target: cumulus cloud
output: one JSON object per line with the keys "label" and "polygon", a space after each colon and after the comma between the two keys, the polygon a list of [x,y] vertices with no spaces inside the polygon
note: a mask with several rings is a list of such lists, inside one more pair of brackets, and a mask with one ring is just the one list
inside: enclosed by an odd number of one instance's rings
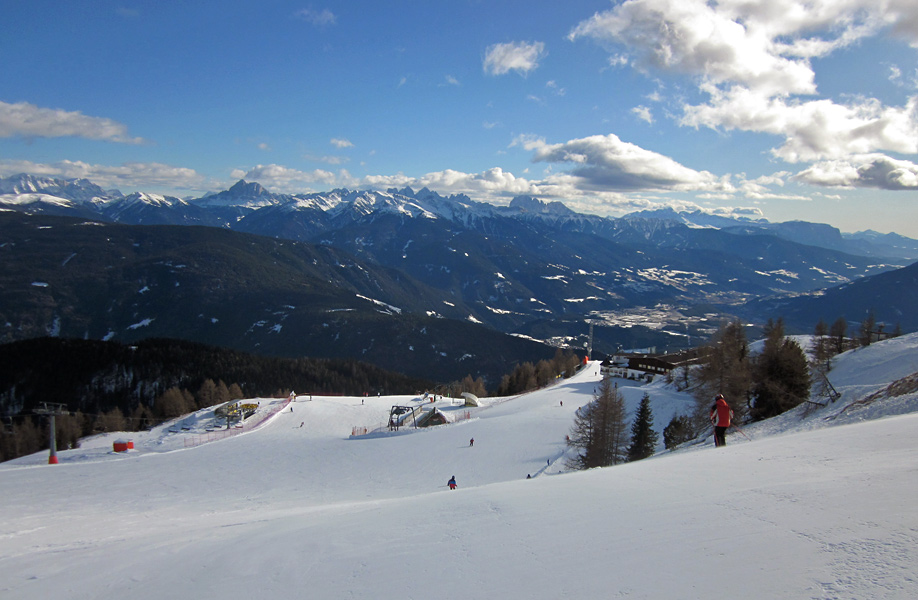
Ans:
{"label": "cumulus cloud", "polygon": [[[644,68],[654,68],[703,76],[717,82],[732,81],[773,92],[811,93],[815,90],[814,75],[807,62],[788,59],[777,52],[769,33],[739,21],[736,12],[724,9],[722,4],[710,5],[703,0],[628,0],[609,11],[598,13],[575,27],[568,37],[573,40],[582,37],[625,44],[631,50],[632,60]],[[736,9],[744,6],[736,2]]]}
{"label": "cumulus cloud", "polygon": [[571,40],[583,37],[626,45],[635,62],[646,68],[658,68],[698,75],[712,81],[740,83],[754,89],[765,89],[775,93],[813,93],[814,79],[809,59],[824,56],[840,48],[849,46],[888,27],[914,45],[918,40],[918,7],[909,0],[773,0],[767,2],[749,2],[745,0],[721,0],[713,4],[702,0],[629,0],[579,23],[569,34]]}
{"label": "cumulus cloud", "polygon": [[668,157],[623,141],[613,134],[603,136],[599,135],[570,141],[560,144],[545,144],[531,139],[523,146],[535,150],[532,161],[572,165],[570,173],[581,181],[580,186],[592,189],[623,191],[634,190],[701,190],[730,189],[729,184],[706,171],[697,171],[684,166]]}
{"label": "cumulus cloud", "polygon": [[311,171],[302,171],[275,164],[259,165],[246,171],[235,169],[231,174],[232,179],[244,179],[248,181],[256,181],[273,190],[284,192],[294,192],[311,191],[313,186],[318,185],[323,187],[337,185],[343,181],[353,181],[346,171],[342,170],[337,174],[326,170],[318,169]]}
{"label": "cumulus cloud", "polygon": [[885,106],[875,99],[861,99],[845,105],[828,100],[817,100],[805,102],[791,102],[783,98],[768,98],[740,86],[724,92],[710,88],[712,99],[707,105],[685,106],[682,123],[687,125],[761,132],[784,136],[785,143],[772,151],[775,156],[789,162],[807,162],[881,150],[912,154],[918,152],[918,97],[911,97],[903,107]]}
{"label": "cumulus cloud", "polygon": [[873,188],[888,190],[918,190],[918,165],[909,161],[895,159],[879,154],[869,154],[843,159],[819,162],[796,175],[795,179],[812,184],[833,187],[850,187]]}
{"label": "cumulus cloud", "polygon": [[[825,56],[874,35],[891,32],[918,48],[918,3],[908,0],[776,0],[751,3],[745,0],[627,0],[578,24],[568,35],[571,40],[586,38],[612,45],[610,64],[623,65],[621,46],[627,49],[628,63],[647,71],[654,69],[690,75],[709,100],[700,104],[683,103],[682,125],[773,134],[785,140],[771,151],[774,157],[790,163],[825,161],[804,172],[803,181],[849,180],[851,163],[844,158],[880,152],[918,153],[918,97],[909,98],[903,106],[887,106],[877,99],[858,97],[841,101],[818,97],[812,59]],[[881,175],[867,178],[861,173],[854,179],[880,187]],[[892,71],[897,82],[902,77],[897,67]]]}
{"label": "cumulus cloud", "polygon": [[87,139],[132,144],[145,143],[142,138],[129,136],[126,126],[113,120],[106,118],[88,116],[76,111],[43,108],[26,102],[8,103],[0,101],[0,137],[14,137],[19,136],[27,138],[79,137]]}
{"label": "cumulus cloud", "polygon": [[333,138],[329,141],[332,145],[340,149],[349,148],[355,145],[346,138]]}
{"label": "cumulus cloud", "polygon": [[483,66],[485,73],[492,75],[504,75],[512,70],[525,75],[539,67],[539,62],[546,54],[544,42],[512,42],[495,44],[487,48],[484,59]]}

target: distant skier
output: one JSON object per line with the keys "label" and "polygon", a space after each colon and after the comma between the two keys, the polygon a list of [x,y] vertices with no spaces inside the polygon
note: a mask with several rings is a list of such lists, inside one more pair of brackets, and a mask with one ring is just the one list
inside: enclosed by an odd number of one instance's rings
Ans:
{"label": "distant skier", "polygon": [[715,447],[726,446],[725,433],[730,424],[733,417],[733,412],[722,394],[718,394],[715,398],[715,402],[710,411],[710,416],[714,429]]}
{"label": "distant skier", "polygon": [[471,448],[474,444],[474,438],[471,438],[470,441],[469,445]]}
{"label": "distant skier", "polygon": [[455,476],[452,476],[448,482],[448,486],[450,490],[454,490],[457,488],[457,484]]}

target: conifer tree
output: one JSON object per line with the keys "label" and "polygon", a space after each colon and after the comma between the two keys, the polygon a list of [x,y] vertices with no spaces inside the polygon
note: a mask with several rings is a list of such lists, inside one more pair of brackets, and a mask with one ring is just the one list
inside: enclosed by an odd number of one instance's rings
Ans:
{"label": "conifer tree", "polygon": [[233,383],[228,388],[230,400],[236,400],[246,398],[241,388],[238,383]]}
{"label": "conifer tree", "polygon": [[626,439],[627,425],[625,418],[624,400],[617,387],[612,384],[610,377],[603,377],[591,402],[578,410],[567,442],[569,446],[580,450],[577,456],[568,461],[568,468],[583,469],[614,465],[625,461],[627,457]]}
{"label": "conifer tree", "polygon": [[668,449],[672,449],[681,444],[694,438],[695,436],[690,417],[683,415],[676,415],[663,430],[664,446]]}
{"label": "conifer tree", "polygon": [[751,364],[744,325],[738,320],[723,324],[705,349],[705,356],[695,373],[696,383],[694,394],[697,404],[694,422],[696,429],[700,430],[709,424],[708,417],[711,404],[715,395],[723,394],[738,420],[742,420],[747,413],[749,402],[749,391],[751,387]]}
{"label": "conifer tree", "polygon": [[223,380],[221,378],[218,382],[215,388],[213,397],[214,403],[218,405],[223,404],[231,400],[230,392]]}
{"label": "conifer tree", "polygon": [[81,422],[83,416],[80,414],[73,415],[69,414],[59,415],[56,419],[56,440],[57,448],[62,450],[78,448],[82,430]]}
{"label": "conifer tree", "polygon": [[190,411],[193,406],[188,399],[189,393],[177,387],[172,387],[167,390],[160,396],[156,400],[154,404],[154,410],[157,415],[163,418],[168,419],[180,416]]}
{"label": "conifer tree", "polygon": [[640,460],[651,456],[654,454],[659,437],[657,432],[653,430],[653,416],[649,396],[646,392],[642,398],[637,414],[631,426],[631,443],[628,449],[628,460],[633,461]]}
{"label": "conifer tree", "polygon": [[832,325],[829,331],[829,335],[832,340],[835,355],[846,351],[848,323],[844,317],[839,317]]}
{"label": "conifer tree", "polygon": [[108,411],[101,414],[96,418],[95,424],[95,428],[101,431],[109,432],[124,431],[128,430],[127,420],[120,409],[116,407]]}
{"label": "conifer tree", "polygon": [[806,356],[802,349],[796,341],[785,338],[783,323],[780,319],[775,326],[770,329],[761,354],[756,358],[754,371],[756,384],[753,389],[754,404],[751,417],[756,420],[768,418],[783,413],[809,399],[811,381]]}
{"label": "conifer tree", "polygon": [[217,397],[217,384],[210,378],[204,380],[195,395],[195,398],[197,407],[202,408],[213,406],[220,403]]}
{"label": "conifer tree", "polygon": [[814,364],[820,373],[824,374],[831,370],[832,346],[829,334],[829,328],[825,321],[820,319],[814,330],[814,334],[812,350]]}
{"label": "conifer tree", "polygon": [[871,309],[865,319],[861,324],[860,331],[860,342],[861,346],[869,346],[872,342],[873,336],[877,325],[874,312]]}

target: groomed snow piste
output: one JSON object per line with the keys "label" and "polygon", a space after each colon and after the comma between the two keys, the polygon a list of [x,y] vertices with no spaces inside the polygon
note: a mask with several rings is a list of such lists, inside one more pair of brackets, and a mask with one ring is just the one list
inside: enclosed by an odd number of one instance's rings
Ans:
{"label": "groomed snow piste", "polygon": [[[829,377],[843,398],[823,408],[795,411],[728,435],[728,447],[715,449],[710,440],[636,463],[563,475],[565,443],[576,409],[590,400],[599,378],[597,362],[549,388],[510,399],[485,399],[481,408],[464,408],[447,399],[433,404],[455,421],[448,425],[350,437],[355,427],[372,429],[386,422],[391,405],[430,404],[419,397],[299,397],[287,407],[279,400],[259,399],[261,415],[280,408],[258,428],[205,444],[211,414],[205,411],[142,434],[110,434],[86,440],[80,449],[59,452],[60,465],[47,465],[47,452],[0,464],[0,598],[13,599],[314,598],[318,599],[627,598],[666,599],[721,598],[918,599],[918,394],[906,380],[886,394],[886,387],[918,371],[918,335],[908,335],[841,355]],[[642,387],[620,382],[632,415],[644,392],[651,394],[656,430],[693,404],[689,397],[657,383]],[[135,450],[115,454],[111,445],[119,437],[133,440]],[[445,483],[455,474],[460,489],[449,492]]]}

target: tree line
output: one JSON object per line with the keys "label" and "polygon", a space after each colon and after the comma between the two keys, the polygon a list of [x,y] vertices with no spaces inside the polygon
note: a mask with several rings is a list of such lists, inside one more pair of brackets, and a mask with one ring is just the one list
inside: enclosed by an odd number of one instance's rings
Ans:
{"label": "tree line", "polygon": [[294,359],[263,357],[181,340],[151,339],[131,345],[93,340],[41,338],[0,345],[0,415],[4,416],[0,436],[0,461],[47,449],[50,436],[47,420],[32,412],[45,401],[64,405],[64,414],[55,418],[58,448],[75,448],[80,437],[102,431],[135,431],[194,410],[238,398],[288,395],[292,391],[317,394],[363,395],[368,393],[409,394],[433,387],[431,383],[349,359]]}
{"label": "tree line", "polygon": [[[761,351],[755,354],[750,352],[745,325],[738,320],[724,323],[707,344],[701,347],[698,364],[670,374],[670,382],[685,390],[690,390],[695,399],[695,409],[691,414],[675,416],[663,430],[664,447],[670,449],[710,431],[710,411],[716,394],[724,395],[738,422],[753,422],[773,417],[806,403],[821,404],[835,400],[822,385],[810,386],[815,381],[831,388],[827,376],[835,356],[853,348],[869,345],[879,339],[900,335],[899,327],[887,334],[869,313],[855,337],[848,337],[849,322],[840,317],[830,326],[822,320],[815,326],[809,355],[797,341],[785,335],[783,319],[769,320],[763,330],[764,338]],[[654,453],[658,438],[652,427],[653,419],[649,397],[646,393],[631,424],[631,436],[626,435],[628,424],[623,396],[609,377],[605,377],[598,386],[590,403],[578,409],[566,444],[578,452],[567,463],[569,469],[584,469],[612,465],[648,457]],[[810,400],[811,389],[816,389],[823,400]]]}
{"label": "tree line", "polygon": [[[830,325],[821,319],[813,329],[812,347],[805,349],[795,340],[786,336],[783,319],[769,320],[763,330],[764,339],[761,351],[753,356],[750,351],[745,326],[738,320],[723,324],[702,350],[700,365],[674,376],[684,387],[691,390],[696,402],[694,414],[676,416],[663,431],[665,447],[670,448],[695,438],[710,428],[709,415],[714,396],[721,392],[733,411],[737,422],[753,422],[773,417],[806,403],[815,405],[833,401],[828,377],[834,357],[850,349],[869,345],[879,339],[901,335],[901,329],[897,326],[890,332],[885,332],[883,324],[877,324],[872,312],[860,324],[856,336],[849,336],[849,322],[841,316]],[[813,389],[825,400],[811,399],[810,394]]]}
{"label": "tree line", "polygon": [[552,359],[543,359],[534,364],[530,362],[525,362],[515,367],[512,372],[503,376],[496,390],[496,396],[509,396],[544,387],[559,377],[568,378],[576,372],[581,363],[580,358],[571,350],[557,349]]}

